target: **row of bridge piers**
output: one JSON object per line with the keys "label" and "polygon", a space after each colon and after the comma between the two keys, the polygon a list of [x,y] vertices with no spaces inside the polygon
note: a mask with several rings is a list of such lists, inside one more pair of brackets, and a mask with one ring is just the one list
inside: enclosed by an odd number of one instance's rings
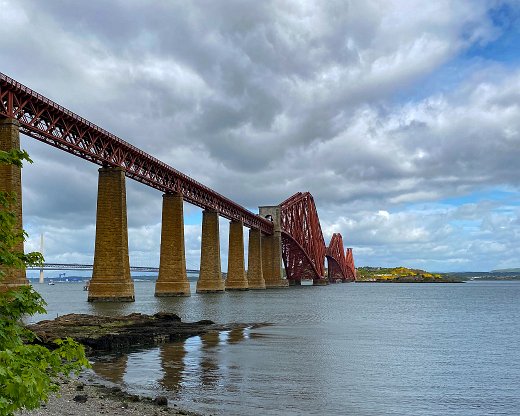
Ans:
{"label": "row of bridge piers", "polygon": [[[202,223],[200,273],[196,288],[197,293],[221,292],[228,290],[262,289],[288,286],[287,280],[283,278],[281,263],[281,234],[279,224],[275,224],[275,234],[267,235],[256,229],[249,229],[248,270],[245,270],[243,222],[231,220],[229,230],[228,274],[226,279],[222,279],[220,249],[219,213],[206,208],[203,212]],[[99,169],[94,262],[92,278],[89,285],[88,301],[134,301],[134,285],[130,273],[126,198],[125,171],[120,167],[103,167]],[[186,272],[184,237],[183,195],[166,193],[163,198],[159,275],[155,288],[155,296],[190,296],[190,286]],[[1,165],[0,166],[0,191],[15,194],[16,229],[22,231],[22,192],[21,169],[14,165]],[[16,119],[2,119],[0,123],[0,150],[20,149],[19,124]],[[28,284],[24,269],[2,268],[5,274],[0,284],[0,290]],[[276,212],[276,207],[260,207],[260,215],[271,215]],[[14,249],[23,253],[23,240]]]}
{"label": "row of bridge piers", "polygon": [[[196,288],[197,293],[211,293],[232,290],[262,289],[287,286],[286,280],[282,278],[281,261],[281,235],[263,235],[259,230],[249,229],[248,269],[246,274],[245,266],[243,225],[242,221],[231,221],[229,228],[229,245],[227,278],[223,280],[221,269],[219,220],[218,212],[205,209],[202,214],[202,225],[200,273]],[[102,167],[99,171],[95,250],[93,273],[88,296],[89,301],[116,299],[130,301],[134,300],[134,290],[130,272],[127,234],[125,176],[124,169],[117,167]],[[181,195],[165,193],[163,199],[159,273],[155,289],[155,296],[190,296],[190,285],[187,279],[184,240],[183,199]]]}

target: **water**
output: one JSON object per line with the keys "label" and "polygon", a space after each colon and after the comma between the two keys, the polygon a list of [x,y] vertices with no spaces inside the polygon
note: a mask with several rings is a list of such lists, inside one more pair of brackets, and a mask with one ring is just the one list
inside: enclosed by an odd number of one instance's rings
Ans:
{"label": "water", "polygon": [[107,314],[174,312],[186,320],[211,319],[218,322],[271,322],[274,326],[209,334],[182,342],[135,352],[96,363],[95,370],[114,381],[123,383],[130,391],[154,395],[165,394],[186,408],[206,414],[327,415],[411,415],[415,416],[446,415],[520,415],[520,282],[472,282],[460,284],[340,284],[323,287],[301,287],[276,290],[197,295],[187,298],[154,298],[152,282],[136,282],[136,302],[129,304],[88,304],[81,284],[36,285],[48,302],[48,318],[70,312]]}

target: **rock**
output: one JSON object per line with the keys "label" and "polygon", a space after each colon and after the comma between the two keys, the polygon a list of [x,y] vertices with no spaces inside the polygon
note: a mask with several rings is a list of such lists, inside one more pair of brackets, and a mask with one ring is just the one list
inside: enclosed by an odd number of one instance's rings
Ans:
{"label": "rock", "polygon": [[251,327],[258,324],[240,324],[236,323],[225,325],[218,325],[210,320],[204,320],[188,323],[182,322],[177,314],[161,312],[154,315],[135,313],[120,317],[99,316],[84,314],[70,314],[60,316],[53,320],[45,320],[28,326],[38,337],[36,342],[50,348],[56,348],[55,339],[70,337],[84,345],[88,356],[97,352],[118,351],[126,351],[131,348],[156,345],[161,343],[179,341],[214,330],[231,330],[237,328]]}
{"label": "rock", "polygon": [[176,314],[163,312],[160,312],[153,315],[156,318],[162,320],[167,320],[181,322],[181,318]]}
{"label": "rock", "polygon": [[76,386],[76,391],[83,391],[85,386],[83,383],[81,383]]}
{"label": "rock", "polygon": [[87,354],[96,351],[121,351],[136,346],[148,346],[160,343],[182,340],[192,336],[200,335],[210,329],[214,325],[212,321],[203,321],[191,323],[182,323],[178,315],[171,313],[158,313],[153,316],[136,313],[121,317],[98,316],[83,314],[73,314],[63,315],[53,320],[45,320],[29,326],[38,336],[38,342],[48,347],[55,348],[54,339],[70,337],[86,346]]}
{"label": "rock", "polygon": [[154,404],[161,406],[167,406],[168,402],[168,399],[164,396],[157,396],[153,401]]}
{"label": "rock", "polygon": [[81,403],[86,403],[88,396],[86,395],[77,395],[72,399],[76,402]]}

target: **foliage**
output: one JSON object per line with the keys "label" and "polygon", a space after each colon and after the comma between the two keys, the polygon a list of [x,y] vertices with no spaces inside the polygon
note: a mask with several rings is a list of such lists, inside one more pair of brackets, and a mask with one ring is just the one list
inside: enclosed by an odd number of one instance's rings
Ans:
{"label": "foliage", "polygon": [[[33,253],[25,254],[14,249],[24,241],[27,235],[23,230],[17,230],[16,224],[17,220],[16,214],[12,209],[16,201],[16,195],[12,193],[6,193],[0,192],[0,266],[12,268],[23,268],[29,265],[36,265],[44,260],[40,253]],[[32,163],[27,152],[18,150],[11,150],[10,152],[0,151],[0,164],[13,164],[20,167],[22,166],[22,161],[25,160]],[[4,273],[0,270],[0,279]]]}
{"label": "foliage", "polygon": [[[55,341],[56,349],[52,350],[37,344],[37,336],[23,325],[22,320],[23,316],[45,313],[45,301],[32,287],[26,286],[0,293],[0,416],[11,415],[18,409],[33,409],[39,407],[42,402],[47,401],[50,393],[58,391],[59,387],[57,380],[59,375],[69,376],[73,372],[78,373],[83,367],[88,366],[83,346],[69,338]],[[43,256],[39,253],[24,254],[16,250],[27,236],[25,232],[17,230],[16,213],[12,211],[16,200],[16,195],[0,192],[0,265],[4,268],[23,268],[43,262]],[[31,162],[27,152],[14,150],[10,152],[0,151],[0,163],[11,164],[21,167],[23,160]],[[4,274],[0,269],[0,281]]]}

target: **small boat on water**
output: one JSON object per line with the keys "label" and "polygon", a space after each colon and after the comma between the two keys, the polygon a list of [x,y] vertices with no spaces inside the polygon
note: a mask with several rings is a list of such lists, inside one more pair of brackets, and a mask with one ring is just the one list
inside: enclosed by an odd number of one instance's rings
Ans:
{"label": "small boat on water", "polygon": [[48,285],[55,285],[54,280],[53,282],[52,280],[48,282]]}
{"label": "small boat on water", "polygon": [[89,281],[87,281],[83,288],[84,291],[88,291],[90,283],[90,279]]}

